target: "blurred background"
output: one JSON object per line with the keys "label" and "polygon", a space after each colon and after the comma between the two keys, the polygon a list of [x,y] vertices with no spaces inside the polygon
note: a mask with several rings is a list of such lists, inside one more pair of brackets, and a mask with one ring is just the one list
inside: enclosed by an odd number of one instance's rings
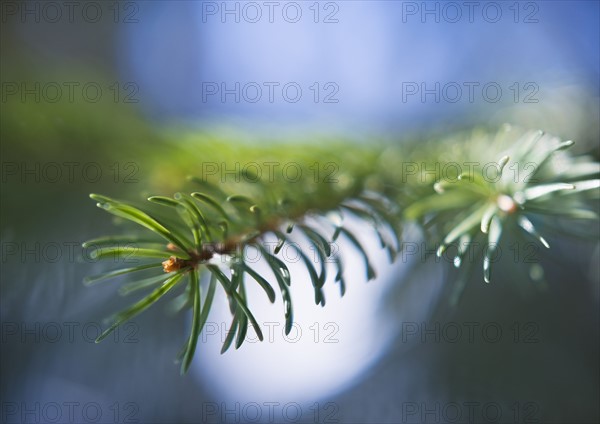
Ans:
{"label": "blurred background", "polygon": [[[92,191],[122,198],[138,198],[153,190],[177,190],[179,176],[195,173],[194,164],[202,162],[202,144],[214,137],[260,143],[331,137],[367,143],[371,140],[437,136],[473,126],[495,128],[506,122],[544,130],[575,141],[577,150],[599,156],[599,1],[449,2],[355,1],[244,2],[160,1],[122,2],[6,2],[1,3],[1,84],[0,152],[2,156],[1,239],[2,246],[0,391],[2,422],[336,422],[347,423],[496,422],[593,423],[599,421],[599,249],[597,241],[561,240],[542,261],[547,270],[545,289],[530,289],[509,270],[500,271],[493,285],[471,280],[457,309],[447,307],[447,266],[402,260],[392,266],[375,254],[379,278],[365,285],[359,267],[349,260],[348,292],[342,300],[331,286],[324,310],[310,303],[310,291],[295,287],[298,333],[292,339],[283,337],[281,308],[258,305],[262,321],[271,323],[273,339],[219,355],[225,323],[229,324],[225,302],[218,307],[188,375],[181,377],[173,361],[189,331],[188,315],[171,316],[160,306],[150,309],[100,345],[93,344],[104,318],[130,302],[118,296],[114,285],[83,287],[82,278],[107,268],[82,256],[81,241],[110,232],[111,222],[86,196]],[[179,139],[183,145],[191,134],[202,140],[183,170],[169,155]],[[364,236],[370,251],[377,252],[377,242]]]}

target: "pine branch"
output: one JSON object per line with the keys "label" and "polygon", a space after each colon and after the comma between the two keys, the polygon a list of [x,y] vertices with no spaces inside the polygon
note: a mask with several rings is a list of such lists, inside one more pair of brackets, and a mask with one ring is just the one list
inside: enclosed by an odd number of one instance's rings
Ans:
{"label": "pine branch", "polygon": [[[95,194],[91,195],[99,207],[116,216],[144,227],[149,237],[140,238],[137,232],[87,241],[83,246],[92,249],[94,258],[134,257],[147,260],[148,264],[108,272],[85,280],[91,283],[119,276],[154,271],[154,276],[123,285],[120,291],[127,293],[141,289],[155,288],[149,295],[115,317],[114,323],[96,341],[102,340],[121,323],[138,314],[176,287],[185,288],[176,300],[177,309],[191,308],[193,312],[192,331],[182,353],[182,374],[189,368],[199,336],[208,317],[217,286],[221,287],[228,298],[233,321],[222,351],[242,345],[250,324],[261,340],[263,335],[246,299],[245,284],[259,284],[272,304],[280,294],[283,298],[286,334],[293,328],[293,306],[289,288],[293,279],[279,252],[287,243],[296,247],[311,280],[316,304],[326,305],[323,288],[327,280],[327,259],[333,256],[337,271],[334,280],[339,283],[342,296],[346,290],[342,260],[344,252],[333,252],[331,243],[343,238],[360,253],[364,261],[367,281],[376,277],[369,254],[344,222],[350,215],[370,225],[392,262],[403,247],[402,232],[407,223],[416,223],[425,229],[440,256],[455,247],[454,264],[459,269],[470,251],[478,248],[483,254],[484,281],[490,283],[492,276],[492,257],[506,230],[515,226],[548,249],[549,244],[533,223],[557,216],[572,220],[599,220],[590,203],[598,200],[600,165],[587,156],[571,156],[567,150],[572,144],[543,133],[506,130],[491,134],[476,132],[440,142],[374,146],[334,145],[328,147],[298,146],[279,151],[273,147],[260,148],[250,147],[258,157],[271,157],[279,163],[294,162],[302,171],[292,178],[283,174],[258,175],[247,168],[236,171],[227,182],[217,175],[191,177],[195,190],[177,192],[173,197],[153,196],[142,206]],[[246,259],[249,248],[259,251],[272,269],[271,275],[260,275]],[[233,145],[216,143],[202,156],[215,158],[246,157],[244,152],[232,152]],[[340,166],[341,171],[332,177],[315,176],[314,159]],[[309,258],[308,249],[298,246],[307,246],[317,254],[318,265]],[[273,250],[267,241],[271,236],[279,240]],[[463,276],[456,286],[461,290],[465,281]],[[205,296],[202,280],[209,281]]]}

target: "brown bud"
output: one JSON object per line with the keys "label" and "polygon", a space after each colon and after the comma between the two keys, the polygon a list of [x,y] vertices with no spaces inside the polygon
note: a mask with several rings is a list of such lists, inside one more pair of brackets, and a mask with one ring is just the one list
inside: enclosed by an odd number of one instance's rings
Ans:
{"label": "brown bud", "polygon": [[165,273],[168,273],[176,271],[182,268],[184,261],[181,259],[174,257],[176,256],[171,256],[169,259],[162,262],[163,269]]}

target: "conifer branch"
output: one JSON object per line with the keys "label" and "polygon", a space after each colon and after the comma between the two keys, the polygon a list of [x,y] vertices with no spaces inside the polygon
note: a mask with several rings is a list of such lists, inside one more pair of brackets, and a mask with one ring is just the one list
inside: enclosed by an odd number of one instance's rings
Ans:
{"label": "conifer branch", "polygon": [[[556,217],[574,220],[599,220],[594,208],[600,192],[600,165],[587,156],[571,156],[567,150],[573,143],[536,131],[503,130],[497,133],[476,132],[440,142],[372,146],[336,145],[328,149],[306,146],[296,147],[278,157],[275,148],[258,153],[282,161],[289,156],[306,171],[316,159],[338,165],[343,171],[328,180],[308,171],[292,182],[280,175],[266,177],[239,170],[232,182],[204,176],[191,178],[194,189],[177,193],[173,196],[153,196],[142,206],[96,194],[89,196],[105,211],[145,228],[147,237],[141,239],[137,231],[88,241],[83,246],[92,249],[94,258],[137,257],[149,263],[135,267],[115,270],[85,279],[88,284],[125,275],[154,274],[122,286],[121,293],[153,288],[151,293],[115,317],[114,322],[96,341],[102,340],[120,324],[146,309],[171,290],[183,289],[176,301],[179,309],[191,308],[193,312],[192,331],[181,355],[181,373],[188,369],[218,286],[228,298],[233,321],[222,351],[242,345],[250,324],[261,340],[261,329],[247,302],[246,284],[258,284],[272,304],[280,294],[283,300],[286,334],[293,328],[293,306],[289,288],[294,279],[280,255],[282,247],[300,237],[316,252],[318,261],[311,260],[305,248],[297,248],[311,281],[316,304],[326,305],[323,288],[328,279],[328,258],[332,257],[336,268],[334,280],[339,283],[342,296],[346,289],[342,262],[344,252],[334,252],[330,244],[343,238],[363,256],[367,280],[375,278],[377,273],[371,262],[374,253],[368,252],[344,222],[350,215],[369,225],[392,262],[402,249],[403,229],[408,223],[418,223],[427,233],[441,256],[452,244],[457,248],[453,263],[459,269],[470,249],[482,249],[484,282],[492,281],[492,257],[505,232],[515,226],[546,248],[551,247],[536,224]],[[245,258],[247,249],[257,249],[271,268],[271,275],[260,275]],[[232,158],[231,146],[218,144],[211,149],[213,157]],[[279,241],[271,250],[265,240],[273,236]]]}

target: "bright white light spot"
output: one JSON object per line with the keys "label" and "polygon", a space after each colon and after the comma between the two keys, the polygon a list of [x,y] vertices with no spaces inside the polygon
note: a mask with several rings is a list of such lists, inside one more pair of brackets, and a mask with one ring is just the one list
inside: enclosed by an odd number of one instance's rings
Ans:
{"label": "bright white light spot", "polygon": [[[397,272],[393,278],[379,278],[367,283],[362,258],[350,244],[340,240],[339,246],[343,249],[347,290],[345,296],[341,299],[338,284],[333,281],[336,269],[333,263],[329,264],[329,276],[324,288],[326,307],[315,306],[312,284],[294,249],[284,247],[278,256],[285,259],[292,274],[292,298],[294,310],[294,327],[287,337],[284,333],[283,303],[279,292],[276,304],[270,304],[262,289],[247,277],[246,282],[251,309],[261,325],[265,340],[260,343],[250,327],[246,341],[237,352],[233,346],[223,356],[219,353],[231,321],[231,315],[223,295],[216,300],[191,369],[221,402],[288,402],[307,403],[330,396],[353,383],[380,358],[397,333],[399,320],[383,320],[380,312],[382,300],[391,283],[398,280]],[[380,276],[388,274],[391,267],[387,263],[387,254],[379,246],[368,225],[363,225],[355,232],[363,244]],[[267,265],[261,262],[252,266],[263,275],[271,275]],[[314,260],[314,251],[301,242],[310,258]],[[315,261],[315,266],[318,272],[320,264]]]}
{"label": "bright white light spot", "polygon": [[497,199],[497,203],[499,208],[503,211],[509,213],[516,211],[517,207],[517,205],[515,201],[510,196],[504,195],[500,195]]}

